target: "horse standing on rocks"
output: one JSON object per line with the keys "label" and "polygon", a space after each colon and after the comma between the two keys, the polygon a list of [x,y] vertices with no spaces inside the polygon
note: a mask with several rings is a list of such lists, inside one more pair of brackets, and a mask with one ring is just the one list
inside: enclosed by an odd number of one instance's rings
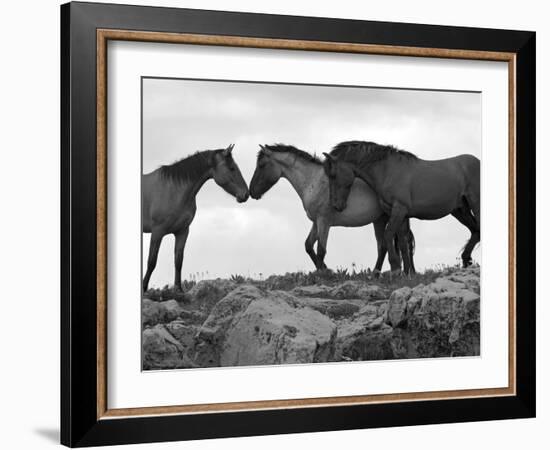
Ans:
{"label": "horse standing on rocks", "polygon": [[[344,211],[349,201],[356,178],[359,178],[368,184],[376,194],[381,208],[389,218],[384,234],[386,245],[392,243],[396,234],[400,238],[403,223],[410,218],[416,218],[424,220],[434,220],[442,218],[450,214],[471,231],[471,237],[465,246],[461,255],[464,268],[472,264],[471,252],[480,240],[480,160],[474,156],[466,154],[439,160],[424,160],[411,153],[388,146],[362,141],[350,141],[337,144],[330,153],[325,153],[324,170],[329,179],[331,205],[338,211]],[[392,271],[400,271],[400,257],[390,244],[388,250]],[[409,254],[405,253],[403,257],[406,272],[406,260]]]}
{"label": "horse standing on rocks", "polygon": [[[338,212],[330,206],[329,187],[329,179],[324,173],[322,160],[293,146],[281,144],[275,145],[260,145],[255,171],[250,184],[250,194],[253,199],[260,199],[281,178],[286,178],[300,197],[307,216],[313,223],[305,244],[306,251],[318,270],[327,269],[324,260],[326,253],[329,231],[332,226],[359,227],[373,223],[377,243],[378,255],[375,267],[376,274],[381,270],[387,250],[384,234],[387,218],[378,204],[377,196],[371,188],[361,180],[354,180],[347,206]],[[407,220],[404,224],[404,236],[405,242],[401,251],[406,251],[408,255],[407,262],[409,271],[414,272],[413,254],[414,250],[414,237]],[[317,241],[317,253],[314,247]]]}
{"label": "horse standing on rocks", "polygon": [[189,231],[189,227],[194,218],[196,211],[196,196],[205,182],[212,178],[221,187],[241,203],[248,199],[248,187],[239,169],[232,156],[233,144],[224,149],[200,151],[170,165],[162,166],[156,170],[142,176],[142,228],[144,233],[151,233],[149,253],[146,273],[143,280],[143,292],[147,291],[150,278],[152,273],[155,268],[162,239],[166,234],[173,234],[175,238],[175,248],[174,253],[175,275],[174,285],[176,290],[181,291],[181,273],[184,250]]}

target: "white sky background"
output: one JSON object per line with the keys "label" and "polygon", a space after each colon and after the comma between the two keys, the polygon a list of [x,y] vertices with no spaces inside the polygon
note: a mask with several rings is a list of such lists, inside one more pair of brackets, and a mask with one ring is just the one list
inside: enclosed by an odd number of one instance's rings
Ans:
{"label": "white sky background", "polygon": [[[394,145],[425,159],[437,159],[468,153],[481,158],[481,94],[386,89],[314,86],[160,79],[143,79],[143,172],[149,173],[163,164],[169,164],[198,150],[223,148],[235,142],[233,156],[248,184],[255,168],[258,144],[285,143],[313,153],[328,151],[337,143],[347,140],[365,140]],[[199,279],[221,277],[239,274],[256,278],[298,270],[313,270],[314,266],[304,250],[304,242],[311,226],[296,192],[286,180],[281,179],[260,201],[251,199],[240,205],[211,180],[205,184],[197,196],[197,213],[191,226],[184,257],[182,277],[189,279],[191,274],[198,274]],[[470,232],[450,215],[437,221],[412,220],[411,224],[416,240],[415,266],[420,271],[442,264],[455,264]],[[331,227],[325,261],[330,268],[349,267],[354,262],[358,268],[373,267],[377,256],[373,227],[369,225],[361,228]],[[173,236],[167,235],[163,240],[156,269],[151,279],[151,287],[173,283]],[[148,253],[150,234],[143,234],[144,271]],[[480,259],[480,247],[473,252],[474,259]],[[386,259],[383,270],[390,268]]]}

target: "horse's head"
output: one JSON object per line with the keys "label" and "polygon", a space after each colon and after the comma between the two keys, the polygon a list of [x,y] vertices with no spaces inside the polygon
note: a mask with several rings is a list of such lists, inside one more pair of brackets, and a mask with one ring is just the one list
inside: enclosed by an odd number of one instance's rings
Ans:
{"label": "horse's head", "polygon": [[225,149],[214,152],[212,165],[213,177],[214,181],[227,192],[236,198],[239,203],[245,202],[249,196],[248,187],[244,180],[239,168],[233,159],[232,152],[234,145],[233,143]]}
{"label": "horse's head", "polygon": [[328,153],[324,153],[326,158],[323,164],[325,172],[329,179],[330,204],[337,211],[342,212],[347,206],[347,200],[355,178],[355,174],[352,165],[348,162],[343,161]]}
{"label": "horse's head", "polygon": [[260,145],[261,150],[258,154],[257,163],[250,185],[250,193],[251,197],[257,200],[259,199],[278,181],[282,174],[282,170],[279,164],[273,159],[273,151],[267,146]]}

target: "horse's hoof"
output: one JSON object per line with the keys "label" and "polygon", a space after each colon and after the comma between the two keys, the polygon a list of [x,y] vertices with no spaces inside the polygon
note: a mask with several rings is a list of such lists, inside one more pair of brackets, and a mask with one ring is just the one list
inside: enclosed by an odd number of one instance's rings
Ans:
{"label": "horse's hoof", "polygon": [[396,270],[391,270],[389,273],[390,277],[390,281],[393,277],[398,277],[403,276],[404,272],[400,269],[394,269]]}

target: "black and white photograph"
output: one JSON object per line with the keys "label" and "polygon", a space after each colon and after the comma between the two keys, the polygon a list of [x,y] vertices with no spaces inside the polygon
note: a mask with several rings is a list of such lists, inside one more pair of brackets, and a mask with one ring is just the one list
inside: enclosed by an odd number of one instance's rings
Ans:
{"label": "black and white photograph", "polygon": [[157,370],[435,358],[479,357],[480,353],[480,280],[482,248],[480,232],[481,96],[479,92],[274,83],[263,82],[142,77],[142,86],[142,211],[142,370]]}
{"label": "black and white photograph", "polygon": [[544,1],[490,3],[466,0],[452,6],[433,0],[379,2],[268,0],[104,0],[76,1],[32,0],[5,3],[2,28],[2,200],[3,314],[2,426],[0,449],[94,448],[216,450],[323,450],[367,448],[414,450],[522,449],[528,443],[547,442],[550,428],[550,377],[548,277],[550,245],[548,195],[550,191],[550,101],[550,34]]}

